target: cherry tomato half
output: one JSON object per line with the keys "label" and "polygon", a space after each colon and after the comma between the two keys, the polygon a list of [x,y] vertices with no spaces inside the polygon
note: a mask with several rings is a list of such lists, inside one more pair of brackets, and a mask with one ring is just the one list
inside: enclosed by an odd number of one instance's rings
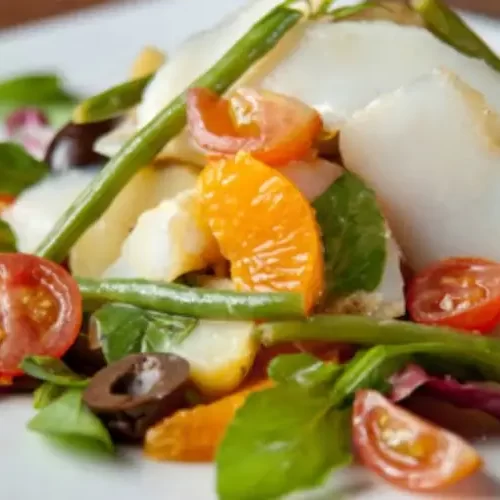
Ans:
{"label": "cherry tomato half", "polygon": [[452,258],[436,263],[415,277],[408,288],[407,303],[410,316],[415,322],[429,324],[444,325],[468,331],[490,332],[500,321],[500,264],[479,258]]}
{"label": "cherry tomato half", "polygon": [[0,375],[4,377],[21,375],[20,364],[24,357],[30,355],[47,355],[55,357],[61,357],[74,342],[79,332],[82,320],[82,301],[77,283],[67,271],[57,264],[35,256],[18,253],[0,253]]}
{"label": "cherry tomato half", "polygon": [[294,98],[270,92],[244,88],[240,89],[229,99],[225,99],[205,88],[196,88],[189,90],[187,97],[187,113],[190,132],[198,145],[208,151],[224,155],[231,155],[241,151],[250,152],[257,159],[273,166],[284,165],[290,161],[303,158],[310,150],[315,139],[322,130],[322,122],[318,113],[312,108]]}
{"label": "cherry tomato half", "polygon": [[476,472],[482,465],[482,460],[473,448],[457,436],[433,425],[396,406],[376,391],[364,390],[358,392],[355,399],[353,418],[353,434],[354,444],[364,464],[380,476],[399,487],[413,491],[427,492],[434,491],[455,483]]}

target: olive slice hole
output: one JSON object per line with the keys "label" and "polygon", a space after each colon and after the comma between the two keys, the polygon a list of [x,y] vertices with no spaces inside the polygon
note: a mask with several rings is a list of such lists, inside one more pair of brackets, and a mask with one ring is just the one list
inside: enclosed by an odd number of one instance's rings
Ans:
{"label": "olive slice hole", "polygon": [[111,387],[111,393],[119,395],[144,396],[148,394],[161,379],[162,375],[161,366],[157,359],[153,357],[147,357],[140,366],[135,365],[132,370],[126,373],[115,381]]}

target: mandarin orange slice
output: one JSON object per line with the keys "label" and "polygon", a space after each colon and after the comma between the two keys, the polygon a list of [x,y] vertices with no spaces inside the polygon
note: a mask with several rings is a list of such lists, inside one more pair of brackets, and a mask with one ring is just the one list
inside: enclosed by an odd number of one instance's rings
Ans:
{"label": "mandarin orange slice", "polygon": [[262,163],[245,153],[238,153],[237,157],[210,162],[200,174],[198,185],[201,201],[201,216],[205,218],[219,245],[222,254],[231,264],[231,276],[238,290],[299,292],[303,295],[305,312],[310,311],[323,291],[323,259],[321,237],[313,209],[298,189],[277,170]]}
{"label": "mandarin orange slice", "polygon": [[271,381],[265,381],[239,391],[207,405],[200,405],[188,410],[181,410],[150,428],[146,433],[144,449],[146,456],[158,460],[193,462],[208,462],[213,460],[219,444],[223,437],[227,427],[234,417],[235,413],[243,404],[250,393],[272,386]]}

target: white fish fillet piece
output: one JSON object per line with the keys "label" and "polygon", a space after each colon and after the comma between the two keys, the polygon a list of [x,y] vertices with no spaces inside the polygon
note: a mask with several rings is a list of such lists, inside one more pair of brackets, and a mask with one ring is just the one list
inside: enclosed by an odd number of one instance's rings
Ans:
{"label": "white fish fillet piece", "polygon": [[[387,21],[347,21],[340,23],[329,23],[310,21],[300,25],[282,40],[276,49],[242,78],[237,84],[264,88],[299,98],[319,111],[328,127],[337,128],[354,113],[382,94],[392,91],[438,68],[444,67],[456,73],[466,82],[483,93],[493,108],[500,111],[500,75],[482,61],[465,56],[439,40],[424,28],[398,25]],[[203,32],[187,42],[158,73],[145,92],[142,104],[138,108],[138,125],[142,127],[197,76],[212,64],[253,22],[242,14],[209,31]],[[197,150],[184,132],[164,150],[164,154],[193,161],[202,161]],[[107,137],[101,141],[98,150],[105,154],[113,154],[119,141],[115,141],[115,148],[106,148]],[[253,13],[265,3],[256,2]]]}
{"label": "white fish fillet piece", "polygon": [[216,261],[219,257],[218,247],[208,227],[198,218],[198,193],[196,189],[190,189],[171,199],[165,200],[155,207],[142,213],[138,219],[136,225],[123,243],[120,256],[104,273],[104,277],[111,278],[139,278],[170,282],[188,272],[199,270]]}
{"label": "white fish fillet piece", "polygon": [[197,169],[190,166],[174,164],[162,167],[145,167],[138,172],[118,195],[99,219],[84,233],[71,250],[70,255],[70,266],[74,274],[82,277],[99,278],[108,267],[119,257],[122,244],[136,224],[138,218],[143,212],[156,206],[160,201],[174,197],[179,193],[195,186],[198,173]]}
{"label": "white fish fillet piece", "polygon": [[38,183],[22,192],[11,206],[7,207],[1,216],[10,226],[16,236],[18,250],[25,253],[33,253],[42,241],[51,231],[60,217],[64,212],[91,181],[97,173],[96,169],[89,170],[72,170],[66,173],[50,175]]}
{"label": "white fish fillet piece", "polygon": [[340,139],[340,148],[347,168],[360,175],[376,192],[382,203],[391,228],[411,267],[418,271],[435,261],[454,256],[477,256],[500,261],[500,246],[498,242],[498,221],[500,214],[500,117],[488,108],[484,98],[452,73],[437,70],[415,82],[379,99],[355,115],[343,128]]}

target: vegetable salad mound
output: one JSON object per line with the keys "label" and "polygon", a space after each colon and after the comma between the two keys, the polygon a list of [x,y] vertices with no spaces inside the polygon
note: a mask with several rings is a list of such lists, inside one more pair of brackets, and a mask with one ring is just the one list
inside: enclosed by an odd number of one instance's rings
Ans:
{"label": "vegetable salad mound", "polygon": [[[3,389],[14,391],[33,387],[35,413],[27,428],[71,447],[113,454],[121,442],[143,447],[146,458],[165,461],[215,462],[217,495],[223,500],[270,499],[321,486],[329,474],[353,462],[353,450],[367,468],[399,488],[417,492],[437,492],[479,471],[483,460],[467,439],[408,410],[408,402],[416,392],[460,407],[480,410],[498,419],[500,370],[500,252],[496,239],[497,211],[500,60],[441,0],[367,2],[341,8],[332,0],[304,2],[257,0],[216,27],[192,38],[170,60],[159,50],[148,46],[134,62],[131,79],[98,95],[82,99],[67,92],[57,76],[22,76],[0,83],[0,107],[8,140],[0,144],[0,377]],[[325,59],[325,44],[336,49]]]}

